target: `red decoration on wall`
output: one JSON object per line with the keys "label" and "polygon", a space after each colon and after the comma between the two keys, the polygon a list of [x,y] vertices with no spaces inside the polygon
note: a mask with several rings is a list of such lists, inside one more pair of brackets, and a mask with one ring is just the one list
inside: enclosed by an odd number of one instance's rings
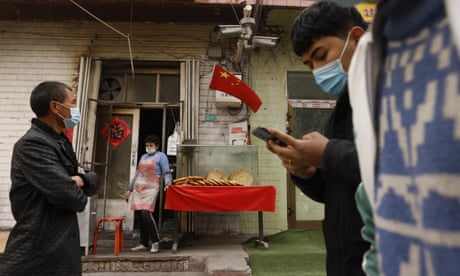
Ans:
{"label": "red decoration on wall", "polygon": [[101,135],[106,139],[108,139],[110,133],[110,135],[109,142],[114,150],[115,149],[117,148],[128,138],[131,133],[131,129],[130,129],[128,124],[123,120],[119,117],[115,116],[110,123],[106,123],[101,131]]}

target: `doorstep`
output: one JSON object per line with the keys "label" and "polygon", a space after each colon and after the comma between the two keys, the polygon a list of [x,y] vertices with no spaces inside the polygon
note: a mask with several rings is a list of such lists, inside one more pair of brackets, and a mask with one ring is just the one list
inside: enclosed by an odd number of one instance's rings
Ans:
{"label": "doorstep", "polygon": [[248,263],[249,258],[242,245],[247,237],[239,237],[232,235],[207,236],[181,239],[176,253],[173,253],[170,242],[160,243],[160,251],[153,254],[147,251],[139,252],[130,252],[129,248],[136,246],[139,240],[134,238],[130,235],[125,235],[124,240],[124,250],[118,255],[114,257],[113,250],[113,239],[102,239],[98,241],[96,254],[91,254],[82,257],[83,272],[89,274],[99,272],[162,272],[188,272],[201,273],[208,276],[251,276],[252,273]]}

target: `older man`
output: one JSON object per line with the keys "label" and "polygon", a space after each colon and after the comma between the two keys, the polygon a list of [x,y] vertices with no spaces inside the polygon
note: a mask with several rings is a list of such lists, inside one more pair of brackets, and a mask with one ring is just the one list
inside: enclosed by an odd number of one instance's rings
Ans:
{"label": "older man", "polygon": [[76,98],[70,87],[60,82],[43,82],[33,89],[30,99],[30,105],[37,118],[32,119],[32,126],[14,145],[11,167],[11,183],[10,198],[12,210],[16,223],[9,236],[4,254],[0,263],[0,275],[82,275],[81,259],[78,223],[76,213],[84,209],[89,195],[95,192],[96,184],[96,174],[92,172],[87,172],[79,166],[71,144],[63,133],[65,129],[70,129],[78,123],[80,116],[79,111],[76,107]]}

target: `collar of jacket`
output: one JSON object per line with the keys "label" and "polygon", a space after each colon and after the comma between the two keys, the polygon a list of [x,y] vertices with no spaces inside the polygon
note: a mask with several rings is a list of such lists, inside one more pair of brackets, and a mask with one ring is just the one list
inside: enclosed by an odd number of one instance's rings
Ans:
{"label": "collar of jacket", "polygon": [[351,109],[349,99],[349,94],[348,83],[347,85],[342,93],[336,101],[336,109],[335,107],[337,114],[339,114],[348,113],[350,110]]}
{"label": "collar of jacket", "polygon": [[78,162],[75,155],[73,151],[72,145],[68,139],[63,133],[59,134],[54,131],[50,126],[36,118],[34,118],[33,120],[32,118],[32,123],[33,127],[36,127],[50,135],[51,138],[54,139],[61,149],[63,154],[66,155],[69,160],[73,163],[75,170],[75,175],[77,172]]}
{"label": "collar of jacket", "polygon": [[67,140],[67,138],[63,133],[59,134],[54,131],[50,126],[36,118],[33,118],[31,122],[33,126],[35,126],[39,128],[49,134],[53,139],[58,139],[56,140],[63,139],[63,138]]}

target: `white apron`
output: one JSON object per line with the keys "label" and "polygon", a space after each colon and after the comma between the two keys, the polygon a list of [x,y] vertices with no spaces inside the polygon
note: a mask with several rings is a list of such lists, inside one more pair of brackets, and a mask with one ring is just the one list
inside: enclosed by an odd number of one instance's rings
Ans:
{"label": "white apron", "polygon": [[159,193],[160,179],[155,172],[155,167],[156,153],[153,158],[141,160],[138,166],[137,178],[136,178],[133,189],[132,198],[131,210],[148,210],[152,212],[154,211],[155,206],[158,193]]}

